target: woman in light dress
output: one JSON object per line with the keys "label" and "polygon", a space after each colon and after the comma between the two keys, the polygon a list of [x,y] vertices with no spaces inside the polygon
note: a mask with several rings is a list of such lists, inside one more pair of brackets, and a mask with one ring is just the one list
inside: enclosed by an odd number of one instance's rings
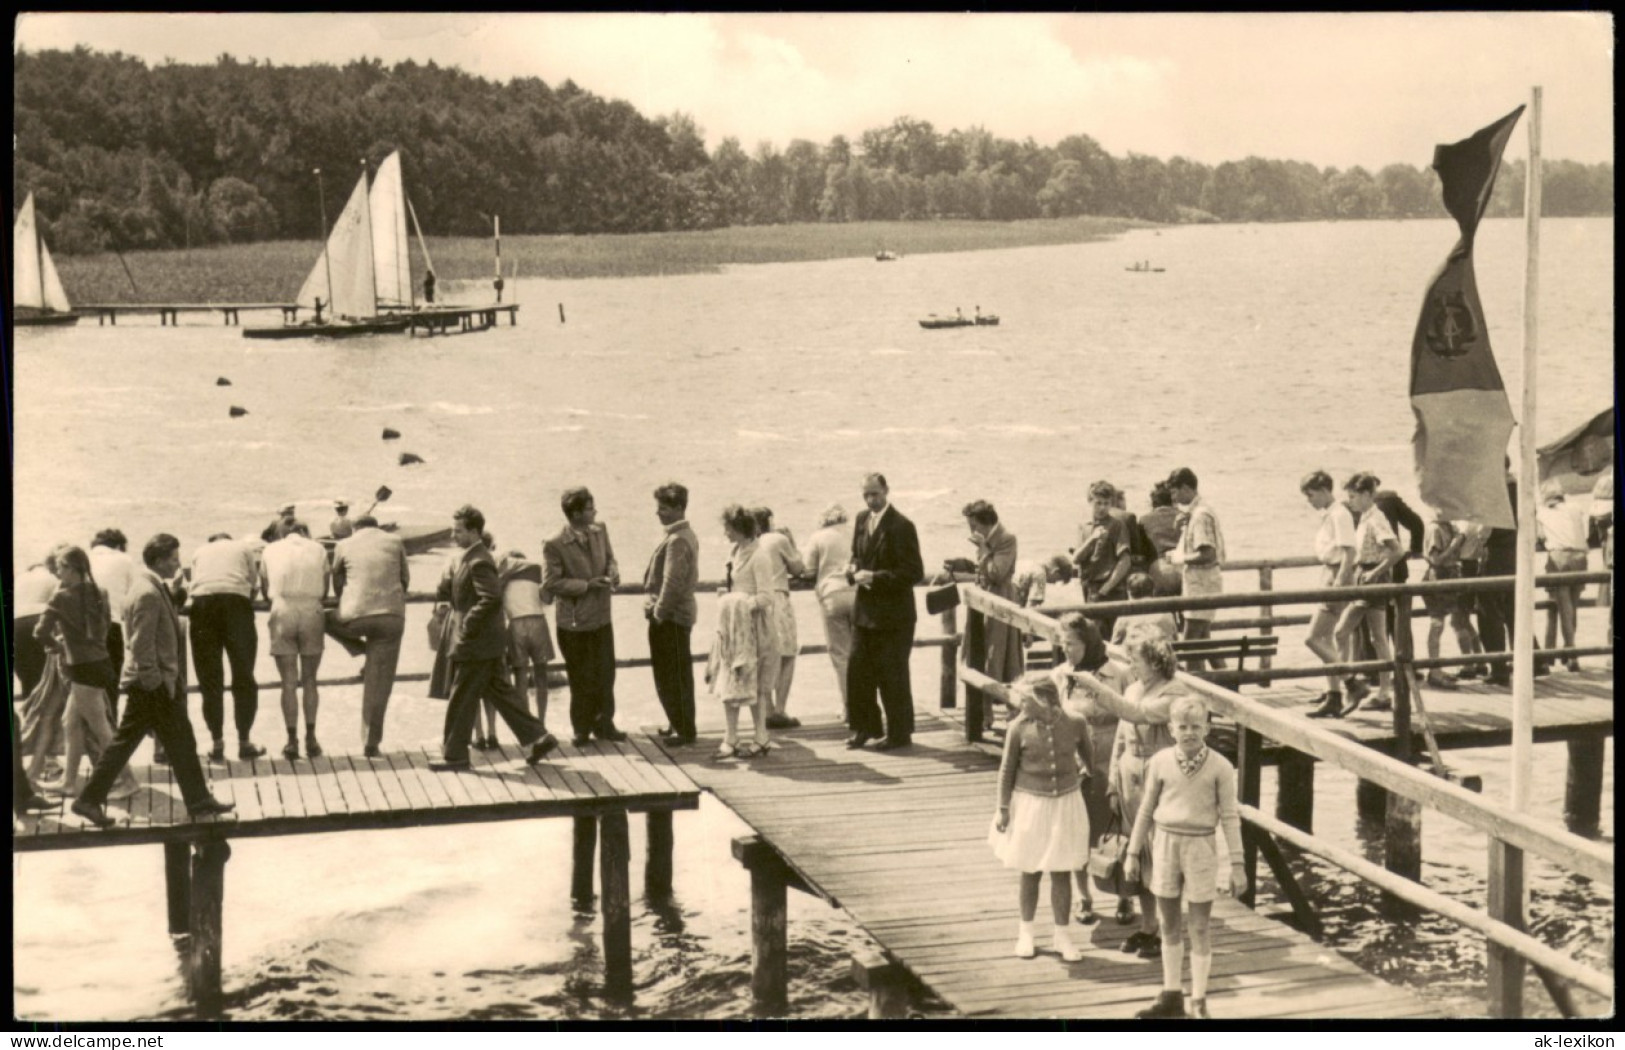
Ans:
{"label": "woman in light dress", "polygon": [[[783,638],[784,623],[769,613],[773,610],[777,576],[773,566],[774,554],[761,548],[757,534],[757,520],[751,511],[736,504],[726,507],[721,518],[727,538],[733,544],[727,588],[723,592],[723,606],[738,607],[738,598],[750,601],[752,631],[732,627],[725,636],[722,621],[707,673],[708,685],[726,702],[726,736],[716,758],[752,758],[766,753],[771,746],[766,720],[786,644]],[[754,740],[743,744],[737,743],[737,723],[740,706],[750,708],[754,725]],[[741,666],[747,647],[755,648],[755,699],[742,695],[750,676]],[[726,646],[726,656],[718,656],[717,645]],[[728,612],[729,620],[740,614]]]}
{"label": "woman in light dress", "polygon": [[763,560],[770,574],[769,604],[766,614],[772,624],[778,659],[768,694],[768,708],[765,718],[768,729],[784,729],[800,727],[800,722],[787,713],[787,704],[799,650],[797,625],[790,597],[789,583],[790,577],[805,575],[806,568],[789,529],[774,529],[772,510],[766,507],[751,508],[757,529],[758,557]]}

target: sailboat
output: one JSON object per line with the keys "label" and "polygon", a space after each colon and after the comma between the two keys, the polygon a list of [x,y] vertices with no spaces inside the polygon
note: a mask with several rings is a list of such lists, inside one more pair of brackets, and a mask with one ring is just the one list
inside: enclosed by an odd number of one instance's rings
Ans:
{"label": "sailboat", "polygon": [[406,331],[415,307],[406,233],[406,199],[402,185],[399,152],[391,153],[380,166],[370,193],[365,169],[296,298],[297,305],[313,313],[312,320],[273,327],[243,328],[245,338],[339,338]]}
{"label": "sailboat", "polygon": [[18,326],[63,326],[77,323],[78,317],[73,313],[48,249],[39,233],[33,193],[29,193],[14,225],[13,323]]}

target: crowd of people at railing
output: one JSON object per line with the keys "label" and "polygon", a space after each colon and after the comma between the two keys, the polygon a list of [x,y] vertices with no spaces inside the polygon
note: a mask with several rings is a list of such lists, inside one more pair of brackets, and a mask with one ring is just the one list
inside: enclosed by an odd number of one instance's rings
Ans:
{"label": "crowd of people at railing", "polygon": [[[1050,873],[1057,953],[1077,958],[1069,927],[1096,922],[1089,853],[1111,827],[1128,837],[1114,918],[1140,926],[1122,947],[1163,963],[1164,992],[1142,1017],[1183,1016],[1181,897],[1189,902],[1193,1016],[1203,1017],[1211,959],[1207,916],[1218,887],[1216,836],[1222,829],[1233,863],[1230,890],[1243,891],[1233,769],[1203,744],[1207,715],[1199,699],[1177,688],[1175,642],[1209,638],[1214,609],[1116,616],[1088,609],[1103,602],[1223,593],[1224,534],[1191,469],[1179,468],[1153,487],[1147,512],[1128,513],[1122,489],[1101,480],[1088,488],[1091,515],[1070,551],[1024,562],[1017,539],[984,499],[963,507],[974,557],[945,559],[935,582],[968,581],[1021,607],[1084,604],[1059,620],[1062,659],[1053,671],[1026,672],[1028,635],[1019,624],[988,617],[979,662],[989,677],[1011,685],[998,809],[989,838],[1000,860],[1021,872],[1018,955],[1031,957],[1040,876]],[[403,637],[410,572],[404,544],[369,514],[350,520],[341,505],[328,550],[287,507],[258,543],[216,533],[182,566],[178,540],[162,532],[146,542],[138,565],[117,528],[97,533],[88,550],[65,543],[16,580],[15,667],[23,698],[13,735],[15,812],[55,808],[48,794],[74,798],[70,809],[98,827],[114,826],[105,804],[137,791],[126,763],[147,734],[156,736],[155,761],[171,763],[190,816],[222,815],[232,807],[210,796],[185,705],[188,648],[210,737],[209,762],[227,761],[224,702],[228,666],[238,761],[266,756],[251,737],[258,709],[256,595],[270,601],[265,630],[280,679],[284,761],[320,758],[318,670],[327,637],[362,659],[361,755],[378,760]],[[850,525],[840,504],[827,508],[804,549],[765,507],[726,506],[719,522],[730,549],[703,681],[726,715],[716,760],[753,759],[773,749],[772,731],[799,727],[788,706],[800,646],[790,581],[813,584],[846,714],[849,749],[902,750],[912,746],[913,702],[908,670],[916,619],[914,587],[926,577],[915,526],[891,504],[885,477],[863,478],[863,509]],[[537,764],[559,747],[548,727],[547,668],[559,644],[569,685],[572,743],[625,740],[615,721],[615,645],[610,599],[622,575],[590,490],[572,487],[560,497],[565,525],[543,543],[540,563],[515,548],[501,554],[480,510],[465,504],[452,514],[454,554],[438,584],[428,637],[436,655],[428,695],[448,701],[437,770],[471,770],[470,749],[496,749],[499,717]],[[1516,533],[1436,516],[1427,523],[1368,472],[1351,475],[1339,502],[1331,476],[1317,469],[1302,478],[1301,493],[1322,518],[1313,545],[1328,589],[1405,580],[1407,556],[1423,557],[1428,581],[1511,574]],[[700,539],[688,520],[688,490],[670,482],[652,493],[663,533],[642,578],[654,687],[669,722],[658,734],[674,749],[697,743],[693,648]],[[1305,645],[1330,668],[1311,718],[1391,708],[1389,672],[1379,672],[1376,696],[1363,679],[1337,671],[1367,647],[1388,662],[1395,607],[1359,595],[1316,607]],[[1513,620],[1510,590],[1427,594],[1428,655],[1437,657],[1447,627],[1470,662],[1454,677],[1430,670],[1427,685],[1445,690],[1476,676],[1505,686],[1507,634]],[[1537,525],[1550,573],[1584,569],[1589,536],[1601,533],[1606,564],[1612,568],[1611,490],[1587,511],[1547,484]],[[1553,586],[1546,644],[1573,647],[1579,587]],[[1105,638],[1125,648],[1129,665],[1108,661]],[[1220,663],[1187,651],[1188,671]]]}

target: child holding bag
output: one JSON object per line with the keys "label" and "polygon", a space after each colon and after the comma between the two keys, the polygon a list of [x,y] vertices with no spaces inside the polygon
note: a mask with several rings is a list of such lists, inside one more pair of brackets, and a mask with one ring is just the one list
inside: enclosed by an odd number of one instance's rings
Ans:
{"label": "child holding bag", "polygon": [[[1175,747],[1158,752],[1147,762],[1144,796],[1134,825],[1124,871],[1131,880],[1140,876],[1141,852],[1149,842],[1152,853],[1150,887],[1157,900],[1161,926],[1163,990],[1152,1006],[1135,1014],[1138,1019],[1211,1018],[1205,999],[1212,965],[1212,948],[1209,927],[1212,903],[1217,894],[1216,828],[1223,827],[1231,863],[1230,892],[1239,898],[1246,889],[1234,766],[1205,745],[1209,712],[1200,697],[1183,696],[1173,702],[1171,713]],[[1185,1013],[1181,986],[1183,959],[1181,894],[1189,903],[1192,985],[1190,1014]]]}
{"label": "child holding bag", "polygon": [[1014,954],[1025,959],[1035,956],[1033,933],[1041,876],[1049,872],[1054,930],[1053,947],[1063,960],[1073,963],[1082,957],[1069,935],[1072,873],[1086,866],[1089,854],[1089,822],[1080,791],[1079,747],[1087,738],[1087,720],[1063,708],[1057,686],[1046,671],[1023,675],[1013,690],[1020,712],[1007,728],[1000,772],[998,809],[988,841],[1005,867],[1020,871],[1020,926]]}

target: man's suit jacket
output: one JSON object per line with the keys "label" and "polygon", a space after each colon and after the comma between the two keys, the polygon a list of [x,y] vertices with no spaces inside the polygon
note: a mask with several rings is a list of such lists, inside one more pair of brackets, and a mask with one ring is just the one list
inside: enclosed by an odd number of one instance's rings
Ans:
{"label": "man's suit jacket", "polygon": [[604,525],[595,522],[587,530],[585,540],[567,525],[554,537],[545,541],[543,549],[544,571],[542,590],[556,599],[556,625],[559,630],[585,631],[596,630],[611,623],[611,589],[589,587],[589,580],[606,575],[618,582],[619,574],[614,552]]}
{"label": "man's suit jacket", "polygon": [[179,683],[181,631],[178,616],[164,583],[149,570],[143,569],[133,576],[122,613],[125,626],[126,654],[121,677],[123,686],[138,685],[147,691],[163,687],[174,693]]}
{"label": "man's suit jacket", "polygon": [[507,635],[503,621],[501,597],[496,564],[483,543],[476,542],[467,549],[448,580],[442,582],[439,599],[451,603],[452,611],[445,628],[451,635],[449,659],[462,662],[499,659],[507,648]]}
{"label": "man's suit jacket", "polygon": [[697,612],[694,594],[698,579],[697,564],[698,537],[685,521],[679,527],[668,529],[653,554],[645,574],[644,584],[653,602],[653,615],[661,621],[692,627],[695,623]]}
{"label": "man's suit jacket", "polygon": [[409,565],[403,542],[398,536],[375,527],[365,527],[337,543],[333,557],[333,585],[339,596],[338,615],[340,620],[349,621],[364,616],[387,614],[404,615],[406,590],[410,579]]}
{"label": "man's suit jacket", "polygon": [[868,524],[872,513],[867,509],[859,513],[853,530],[852,571],[870,570],[876,574],[870,586],[857,588],[854,612],[854,624],[869,628],[899,628],[912,625],[917,618],[913,588],[925,575],[915,526],[894,507],[887,506],[871,538]]}

